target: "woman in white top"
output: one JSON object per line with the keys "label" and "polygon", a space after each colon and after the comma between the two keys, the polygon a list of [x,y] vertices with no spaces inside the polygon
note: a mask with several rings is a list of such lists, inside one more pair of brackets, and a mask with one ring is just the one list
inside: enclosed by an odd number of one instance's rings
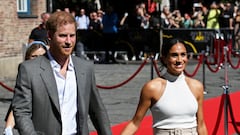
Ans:
{"label": "woman in white top", "polygon": [[203,93],[204,89],[202,83],[197,80],[187,77],[183,73],[188,61],[186,48],[184,42],[178,39],[173,39],[168,43],[162,46],[162,56],[161,60],[164,67],[166,67],[166,73],[162,77],[154,79],[148,82],[144,85],[142,89],[138,106],[135,114],[131,121],[127,125],[122,132],[121,135],[133,135],[138,129],[142,120],[149,108],[151,110],[153,118],[153,131],[154,135],[206,135],[208,134],[206,126],[204,121],[203,110],[203,102],[204,98]]}

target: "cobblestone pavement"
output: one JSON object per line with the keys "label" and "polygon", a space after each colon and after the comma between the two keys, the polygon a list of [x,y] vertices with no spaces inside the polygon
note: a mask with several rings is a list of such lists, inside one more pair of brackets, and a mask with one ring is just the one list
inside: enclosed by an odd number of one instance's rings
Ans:
{"label": "cobblestone pavement", "polygon": [[[138,103],[140,91],[143,84],[151,79],[151,76],[158,77],[154,69],[153,75],[152,72],[151,63],[147,63],[143,68],[134,78],[124,85],[120,87],[113,89],[99,89],[101,96],[106,107],[111,121],[111,125],[115,125],[124,121],[131,119],[134,113]],[[205,99],[221,95],[224,91],[222,87],[226,84],[226,72],[229,79],[229,91],[230,93],[240,89],[239,85],[240,77],[240,71],[231,68],[227,68],[228,70],[221,69],[216,73],[211,72],[205,65],[205,71],[202,65],[196,75],[192,78],[195,78],[205,83],[205,90],[208,92],[205,95]],[[113,86],[125,81],[135,73],[142,63],[140,62],[136,63],[120,64],[95,64],[96,76],[97,85],[106,86]],[[4,118],[12,98],[12,93],[1,87],[0,88],[0,132],[2,132],[5,123]],[[0,78],[3,83],[13,88],[15,82],[15,78]],[[196,67],[198,61],[190,61],[190,62],[186,70],[190,73],[192,73]],[[91,130],[95,130],[94,129],[90,121],[89,124]],[[205,77],[205,81],[203,81],[203,77]]]}

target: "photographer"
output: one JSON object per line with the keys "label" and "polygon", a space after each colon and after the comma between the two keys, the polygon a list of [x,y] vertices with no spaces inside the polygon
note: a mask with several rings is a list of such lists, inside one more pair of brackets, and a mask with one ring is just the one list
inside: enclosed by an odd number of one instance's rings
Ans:
{"label": "photographer", "polygon": [[206,24],[205,23],[203,20],[203,18],[204,18],[202,14],[204,14],[202,12],[198,12],[197,16],[194,20],[194,28],[205,28]]}

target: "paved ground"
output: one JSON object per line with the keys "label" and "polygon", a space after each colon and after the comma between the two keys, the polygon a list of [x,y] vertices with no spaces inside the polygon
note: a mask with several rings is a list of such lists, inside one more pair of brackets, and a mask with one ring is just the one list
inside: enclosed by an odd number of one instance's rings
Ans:
{"label": "paved ground", "polygon": [[[99,89],[104,103],[106,107],[111,121],[111,125],[115,125],[124,121],[128,120],[132,117],[135,112],[136,107],[138,102],[140,90],[144,83],[151,79],[151,63],[147,63],[143,68],[133,79],[126,84],[120,87],[113,89]],[[135,73],[140,66],[141,62],[136,63],[120,64],[95,64],[97,84],[103,86],[113,86],[118,84],[126,80]],[[203,81],[203,76],[205,76],[205,88],[208,93],[205,96],[205,100],[212,97],[219,96],[224,92],[222,86],[225,85],[225,79],[226,81],[225,72],[226,70],[222,69],[215,73],[208,70],[207,66],[205,66],[205,74],[204,74],[202,65],[194,78],[199,79],[197,80]],[[5,123],[4,120],[5,115],[11,101],[12,93],[1,87],[0,88],[0,132],[2,132]],[[229,84],[230,88],[229,91],[230,93],[237,90],[240,90],[239,84],[240,78],[240,73],[239,69],[235,70],[231,68],[227,68],[228,70]],[[14,86],[14,78],[3,78],[1,81],[10,87]],[[188,66],[187,69],[188,72],[192,73],[196,66],[197,61],[191,61]],[[154,69],[153,77],[157,77]],[[92,130],[94,129],[90,123],[89,125]]]}

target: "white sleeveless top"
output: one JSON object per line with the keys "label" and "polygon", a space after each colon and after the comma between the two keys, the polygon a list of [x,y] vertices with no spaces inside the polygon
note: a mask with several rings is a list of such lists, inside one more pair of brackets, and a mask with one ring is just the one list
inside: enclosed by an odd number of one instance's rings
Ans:
{"label": "white sleeveless top", "polygon": [[197,126],[196,117],[198,106],[197,100],[191,91],[185,80],[185,77],[183,73],[174,81],[173,82],[167,81],[165,90],[164,90],[163,94],[157,102],[152,106],[150,110],[151,110],[153,118],[153,127],[156,128],[166,129],[179,128],[190,128],[195,127]]}

